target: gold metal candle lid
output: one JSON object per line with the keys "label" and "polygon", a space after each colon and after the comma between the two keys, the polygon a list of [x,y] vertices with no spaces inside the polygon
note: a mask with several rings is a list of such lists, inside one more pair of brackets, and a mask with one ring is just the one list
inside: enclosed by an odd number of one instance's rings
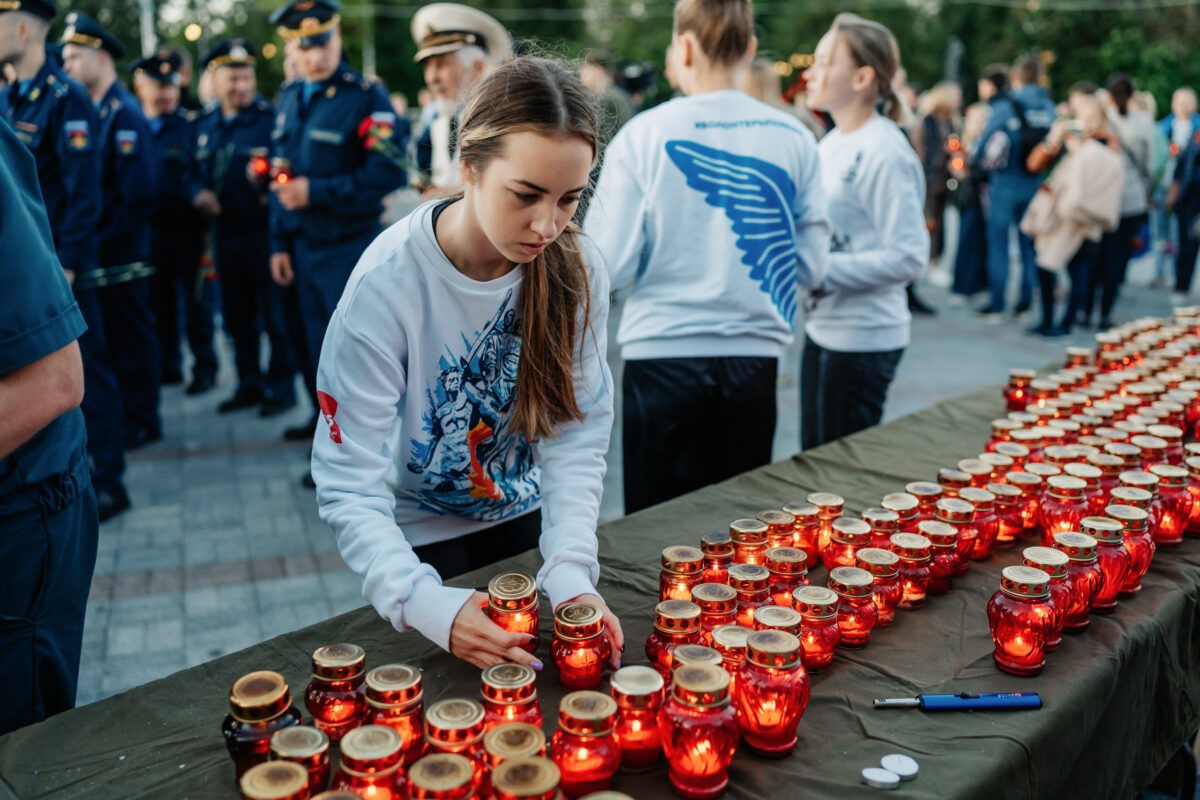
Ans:
{"label": "gold metal candle lid", "polygon": [[918,511],[919,503],[918,498],[907,492],[894,492],[886,495],[881,499],[880,504],[882,508],[897,514],[898,518],[908,519]]}
{"label": "gold metal candle lid", "polygon": [[937,502],[936,507],[937,520],[949,523],[963,523],[971,521],[975,510],[974,506],[971,502],[958,498],[943,498]]}
{"label": "gold metal candle lid", "polygon": [[729,613],[735,610],[737,594],[735,590],[727,584],[711,583],[702,583],[692,588],[692,601],[701,609],[701,613],[716,614]]}
{"label": "gold metal candle lid", "polygon": [[585,690],[568,693],[561,699],[559,709],[560,726],[565,730],[582,735],[602,734],[612,730],[615,724],[618,707],[615,700],[608,695],[596,691]]}
{"label": "gold metal candle lid", "polygon": [[1160,486],[1176,487],[1180,487],[1186,484],[1188,474],[1185,468],[1169,464],[1154,464],[1148,468],[1150,473],[1160,479]]}
{"label": "gold metal candle lid", "polygon": [[421,699],[423,694],[421,671],[415,667],[404,664],[389,664],[374,668],[367,673],[365,680],[365,691],[368,701],[383,705],[404,705]]}
{"label": "gold metal candle lid", "polygon": [[990,424],[993,434],[1001,434],[1015,430],[1023,426],[1021,423],[1006,417],[991,420]]}
{"label": "gold metal candle lid", "polygon": [[944,487],[958,488],[967,486],[971,478],[970,474],[956,468],[940,468],[938,471],[938,481]]}
{"label": "gold metal candle lid", "polygon": [[707,664],[688,664],[680,667],[673,672],[673,682],[672,693],[676,700],[692,707],[705,708],[726,706],[730,701],[729,694],[730,675],[723,668]]}
{"label": "gold metal candle lid", "polygon": [[661,704],[665,684],[663,678],[654,668],[638,665],[622,667],[612,674],[610,681],[610,688],[612,696],[619,706],[627,708],[653,708]]}
{"label": "gold metal candle lid", "polygon": [[793,606],[804,618],[819,619],[834,617],[837,613],[838,597],[834,591],[826,587],[809,586],[807,587],[799,587],[793,590]]}
{"label": "gold metal candle lid", "polygon": [[461,755],[449,753],[434,753],[423,757],[414,762],[408,771],[408,781],[416,788],[425,792],[447,792],[467,786],[474,778],[474,766],[469,759]]}
{"label": "gold metal candle lid", "polygon": [[1004,473],[1011,469],[1015,463],[1014,458],[1010,455],[998,451],[981,453],[977,459],[990,467],[993,475],[997,472]]}
{"label": "gold metal candle lid", "polygon": [[[921,534],[897,533],[890,537],[890,544],[900,559],[918,562],[928,560],[930,556],[931,541]],[[940,525],[943,523],[931,522],[935,525]]]}
{"label": "gold metal candle lid", "polygon": [[940,485],[932,482],[924,481],[909,482],[905,487],[905,492],[914,496],[921,500],[923,497],[927,502],[931,499],[942,495],[942,489]]}
{"label": "gold metal candle lid", "polygon": [[1004,593],[1014,597],[1033,599],[1042,599],[1049,596],[1049,588],[1050,576],[1044,571],[1037,568],[1025,566],[1009,566],[1002,569],[1001,589]]}
{"label": "gold metal candle lid", "polygon": [[1036,377],[1036,370],[1024,368],[1013,368],[1009,370],[1009,377],[1012,382],[1027,383]]}
{"label": "gold metal candle lid", "polygon": [[347,790],[329,790],[313,796],[309,800],[360,800],[360,796]]}
{"label": "gold metal candle lid", "polygon": [[1066,553],[1054,548],[1041,546],[1033,546],[1025,549],[1022,554],[1025,565],[1035,567],[1044,571],[1053,579],[1066,576],[1069,559]]}
{"label": "gold metal candle lid", "polygon": [[832,522],[831,531],[831,540],[845,545],[863,545],[870,541],[871,528],[869,524],[861,519],[849,517],[839,517]]}
{"label": "gold metal candle lid", "polygon": [[481,703],[472,699],[448,698],[437,701],[427,708],[425,714],[426,728],[441,731],[469,731],[483,724],[485,711]]}
{"label": "gold metal candle lid", "polygon": [[537,600],[535,579],[527,574],[516,572],[508,572],[493,577],[488,584],[489,603],[497,609],[507,611],[521,611],[535,605]]}
{"label": "gold metal candle lid", "polygon": [[1011,485],[1017,486],[1022,489],[1023,496],[1030,494],[1042,485],[1043,481],[1041,477],[1022,470],[1008,473],[1005,480]]}
{"label": "gold metal candle lid", "polygon": [[855,555],[859,567],[869,572],[872,576],[885,578],[894,576],[898,574],[899,557],[896,553],[879,548],[864,548]]}
{"label": "gold metal candle lid", "polygon": [[744,652],[748,635],[753,632],[750,628],[735,624],[726,624],[713,629],[712,634],[713,643],[722,654],[739,651]]}
{"label": "gold metal candle lid", "polygon": [[1055,475],[1048,478],[1047,483],[1047,492],[1050,496],[1063,499],[1081,499],[1086,491],[1087,485],[1084,480],[1067,475]]}
{"label": "gold metal candle lid", "polygon": [[1104,452],[1100,452],[1087,457],[1087,463],[1099,468],[1103,475],[1115,475],[1122,471],[1125,463],[1124,459],[1119,456]]}
{"label": "gold metal candle lid", "polygon": [[[871,527],[872,531],[891,532],[896,530],[900,520],[900,515],[894,510],[882,506],[864,510],[861,514],[862,519]],[[912,498],[914,510],[917,506],[916,499]]]}
{"label": "gold metal candle lid", "polygon": [[792,515],[796,519],[796,524],[801,525],[810,524],[816,521],[819,512],[816,506],[808,502],[792,502],[784,505],[782,510]]}
{"label": "gold metal candle lid", "polygon": [[996,444],[994,452],[999,455],[1003,455],[1012,459],[1015,467],[1018,463],[1023,464],[1029,455],[1029,448],[1025,445],[1014,442],[1001,442]]}
{"label": "gold metal candle lid", "polygon": [[768,549],[764,554],[765,565],[770,572],[789,575],[806,575],[806,553],[798,548],[784,546]]}
{"label": "gold metal candle lid", "polygon": [[1074,461],[1077,457],[1075,452],[1070,446],[1060,444],[1045,447],[1043,451],[1046,461],[1057,466],[1064,465]]}
{"label": "gold metal candle lid", "polygon": [[484,747],[487,753],[497,759],[502,760],[533,757],[545,751],[546,737],[541,728],[528,723],[511,722],[496,726],[484,735]]}
{"label": "gold metal candle lid", "polygon": [[1169,443],[1174,441],[1176,442],[1182,439],[1183,431],[1177,426],[1162,424],[1156,424],[1148,426],[1148,433],[1152,436],[1159,438]]}
{"label": "gold metal candle lid", "polygon": [[306,788],[309,776],[307,770],[301,765],[288,761],[271,761],[253,766],[243,774],[239,782],[243,797],[249,800],[288,800],[301,794]]}
{"label": "gold metal candle lid", "polygon": [[1119,544],[1123,542],[1124,534],[1124,528],[1121,522],[1109,517],[1090,516],[1082,519],[1080,525],[1082,532],[1091,536],[1099,542]]}
{"label": "gold metal candle lid", "polygon": [[795,518],[793,515],[782,510],[765,510],[756,515],[757,520],[767,525],[769,529],[790,528],[794,526]]}
{"label": "gold metal candle lid", "polygon": [[379,725],[365,725],[348,731],[343,738],[340,746],[343,767],[357,771],[384,771],[399,763],[403,741],[399,733],[391,727]]}
{"label": "gold metal candle lid", "polygon": [[286,710],[291,704],[289,688],[285,679],[278,672],[262,670],[249,673],[238,679],[231,688],[229,698],[232,716],[240,720],[250,722],[273,719]]}
{"label": "gold metal candle lid", "polygon": [[315,678],[327,680],[347,680],[363,674],[365,661],[365,652],[362,647],[351,643],[335,643],[320,647],[312,654],[312,673]]}
{"label": "gold metal candle lid", "polygon": [[700,549],[689,546],[671,546],[662,550],[661,557],[661,564],[664,571],[681,574],[697,574],[703,569],[703,558],[704,554]]}
{"label": "gold metal candle lid", "polygon": [[496,694],[517,690],[517,697],[511,698],[519,703],[536,695],[536,674],[532,668],[524,664],[512,663],[499,663],[491,666],[483,670],[481,677],[483,697],[494,700]]}
{"label": "gold metal candle lid", "polygon": [[561,779],[561,772],[552,760],[540,757],[526,757],[506,760],[492,770],[492,783],[495,793],[516,798],[531,798],[543,796],[555,790]]}
{"label": "gold metal candle lid", "polygon": [[723,659],[720,652],[713,648],[696,644],[688,644],[677,647],[672,651],[671,666],[675,668],[687,664],[707,664],[720,665]]}
{"label": "gold metal candle lid", "polygon": [[791,632],[798,629],[801,622],[801,614],[794,609],[786,606],[772,605],[767,605],[755,609],[752,616],[757,630],[773,629]]}
{"label": "gold metal candle lid", "polygon": [[729,583],[738,592],[749,593],[763,591],[767,589],[769,578],[769,571],[765,566],[749,564],[734,564],[728,569]]}
{"label": "gold metal candle lid", "polygon": [[993,494],[995,498],[995,504],[1002,506],[1012,506],[1018,501],[1022,494],[1021,488],[1007,483],[988,483],[987,490]]}
{"label": "gold metal candle lid", "polygon": [[873,593],[873,579],[870,573],[860,568],[843,566],[832,569],[828,576],[829,587],[842,596],[854,598],[870,597]]}
{"label": "gold metal candle lid", "polygon": [[1190,477],[1200,477],[1200,456],[1193,455],[1186,458],[1184,462],[1188,470]]}
{"label": "gold metal candle lid", "polygon": [[1105,508],[1105,514],[1121,524],[1125,532],[1142,532],[1148,527],[1149,512],[1141,508],[1125,505],[1110,505]]}
{"label": "gold metal candle lid", "polygon": [[972,476],[976,476],[991,475],[993,469],[990,465],[979,459],[962,459],[957,464],[958,470]]}
{"label": "gold metal candle lid", "polygon": [[1143,489],[1152,493],[1156,491],[1160,481],[1157,475],[1141,470],[1127,470],[1119,474],[1118,479],[1123,486]]}
{"label": "gold metal candle lid", "polygon": [[947,523],[935,520],[926,520],[918,523],[918,531],[930,542],[931,546],[940,548],[955,547],[957,538],[957,530],[954,526]]}
{"label": "gold metal candle lid", "polygon": [[727,532],[721,532],[717,533],[710,533],[702,535],[700,540],[702,553],[707,556],[719,557],[730,556],[733,554],[733,544],[732,539]]}
{"label": "gold metal candle lid", "polygon": [[1128,486],[1117,486],[1110,491],[1110,499],[1113,504],[1129,506],[1145,510],[1149,509],[1154,496],[1151,492],[1144,489]]}
{"label": "gold metal candle lid", "polygon": [[766,542],[768,529],[767,525],[755,519],[744,518],[733,521],[730,525],[730,536],[735,543],[742,544],[757,544]]}
{"label": "gold metal candle lid", "polygon": [[1131,438],[1129,443],[1144,450],[1157,451],[1165,450],[1168,446],[1168,442],[1160,437],[1148,435],[1138,435]]}
{"label": "gold metal candle lid", "polygon": [[694,633],[700,629],[700,619],[701,609],[696,603],[680,600],[667,600],[656,604],[654,627],[664,633],[677,634]]}
{"label": "gold metal candle lid", "polygon": [[967,487],[959,491],[959,496],[961,500],[966,501],[972,504],[976,513],[981,512],[985,513],[989,511],[994,507],[995,495],[985,489],[973,487]]}
{"label": "gold metal candle lid", "polygon": [[1097,486],[1102,477],[1102,470],[1097,466],[1087,463],[1069,463],[1064,466],[1064,471],[1067,476],[1078,478],[1084,481],[1090,487]]}
{"label": "gold metal candle lid", "polygon": [[1071,561],[1087,562],[1096,561],[1096,549],[1099,543],[1091,536],[1078,532],[1064,532],[1053,535],[1054,547],[1065,553]]}
{"label": "gold metal candle lid", "polygon": [[1046,480],[1055,476],[1061,475],[1062,469],[1055,465],[1042,462],[1033,462],[1025,465],[1024,471],[1038,476]]}
{"label": "gold metal candle lid", "polygon": [[782,630],[759,630],[751,634],[747,640],[747,661],[764,667],[782,669],[795,669],[801,664],[801,642],[795,635]]}
{"label": "gold metal candle lid", "polygon": [[565,639],[588,639],[601,634],[603,630],[602,612],[597,606],[584,602],[569,602],[560,606],[555,613],[555,630],[557,635]]}
{"label": "gold metal candle lid", "polygon": [[806,497],[807,502],[817,507],[819,515],[832,517],[839,514],[845,502],[844,498],[836,494],[825,492],[816,492],[810,494]]}
{"label": "gold metal candle lid", "polygon": [[270,741],[270,752],[281,758],[295,758],[306,759],[328,750],[329,746],[329,738],[325,733],[313,727],[305,725],[298,725],[284,728],[275,732]]}

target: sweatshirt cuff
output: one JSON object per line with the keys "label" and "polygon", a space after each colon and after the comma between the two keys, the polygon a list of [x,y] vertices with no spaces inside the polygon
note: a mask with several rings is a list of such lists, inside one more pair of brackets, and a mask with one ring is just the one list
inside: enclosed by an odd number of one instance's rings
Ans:
{"label": "sweatshirt cuff", "polygon": [[423,586],[415,590],[404,604],[404,615],[406,624],[420,633],[446,651],[450,652],[450,634],[454,619],[473,593],[473,589],[448,587],[428,581],[429,586]]}
{"label": "sweatshirt cuff", "polygon": [[564,562],[557,565],[542,577],[541,589],[549,598],[552,612],[562,603],[584,594],[599,594],[591,581],[589,570],[579,564],[568,562]]}

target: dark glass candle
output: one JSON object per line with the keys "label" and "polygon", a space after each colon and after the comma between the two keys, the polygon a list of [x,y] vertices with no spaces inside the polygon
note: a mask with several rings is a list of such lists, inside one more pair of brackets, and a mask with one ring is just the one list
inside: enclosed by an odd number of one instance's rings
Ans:
{"label": "dark glass candle", "polygon": [[237,777],[241,777],[250,767],[268,761],[271,738],[275,732],[283,728],[301,724],[301,712],[293,706],[287,682],[279,673],[268,671],[256,671],[243,676],[234,683],[229,694],[230,713],[224,719],[221,730],[231,758],[234,762]]}

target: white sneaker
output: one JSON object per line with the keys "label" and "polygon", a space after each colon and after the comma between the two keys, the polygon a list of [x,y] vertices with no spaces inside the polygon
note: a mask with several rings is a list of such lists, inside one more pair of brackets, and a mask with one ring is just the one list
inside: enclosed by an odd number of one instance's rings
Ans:
{"label": "white sneaker", "polygon": [[1003,324],[1004,318],[1003,313],[993,312],[981,315],[981,321],[986,324],[995,326]]}
{"label": "white sneaker", "polygon": [[925,282],[932,286],[939,288],[949,288],[953,282],[953,278],[948,269],[938,266],[932,266],[927,271],[925,278]]}

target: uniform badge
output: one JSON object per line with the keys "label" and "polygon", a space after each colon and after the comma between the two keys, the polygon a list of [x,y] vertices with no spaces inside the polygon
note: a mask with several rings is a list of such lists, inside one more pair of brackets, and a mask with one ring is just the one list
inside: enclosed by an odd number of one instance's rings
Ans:
{"label": "uniform badge", "polygon": [[134,130],[117,130],[115,134],[115,139],[118,151],[122,155],[131,155],[136,151],[137,141],[137,132]]}
{"label": "uniform badge", "polygon": [[29,98],[30,102],[36,101],[40,96],[41,89],[38,87],[32,90],[29,94]]}
{"label": "uniform badge", "polygon": [[80,151],[88,150],[90,144],[89,129],[87,120],[67,120],[64,125],[64,129],[68,142],[68,146],[71,150]]}
{"label": "uniform badge", "polygon": [[336,93],[336,88],[332,86],[327,88],[325,93],[327,98],[332,98]]}

